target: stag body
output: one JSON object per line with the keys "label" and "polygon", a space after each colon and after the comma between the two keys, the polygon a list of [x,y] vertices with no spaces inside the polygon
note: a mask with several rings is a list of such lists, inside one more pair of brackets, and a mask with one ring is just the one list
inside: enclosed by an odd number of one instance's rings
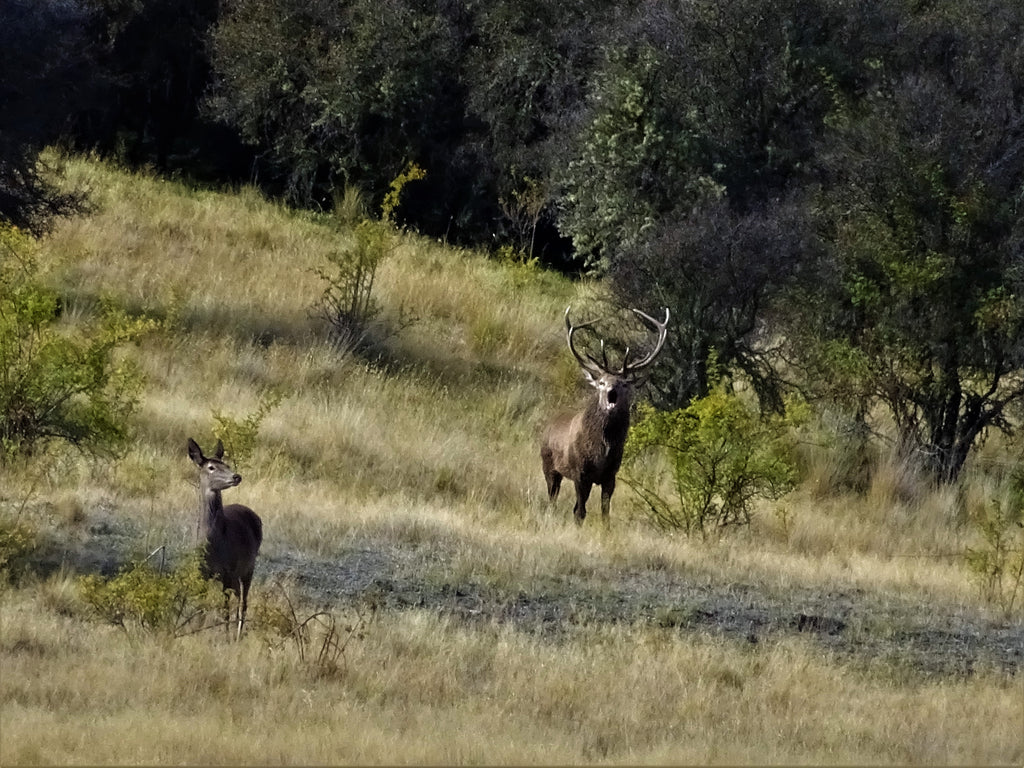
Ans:
{"label": "stag body", "polygon": [[238,597],[236,637],[240,637],[247,609],[247,599],[254,571],[257,554],[262,542],[262,521],[252,509],[240,504],[223,505],[221,491],[237,486],[242,478],[223,462],[223,443],[218,441],[213,458],[205,457],[197,443],[189,437],[188,456],[199,468],[200,494],[200,531],[206,542],[205,567],[207,577],[217,577],[224,588],[226,623],[230,622],[230,590]]}
{"label": "stag body", "polygon": [[549,498],[553,502],[557,499],[562,479],[567,478],[574,483],[576,494],[573,519],[581,525],[586,515],[586,504],[594,484],[601,486],[601,508],[603,521],[608,524],[611,498],[614,491],[630,421],[630,410],[635,374],[650,364],[660,351],[665,341],[669,310],[665,309],[665,320],[660,322],[636,309],[631,310],[657,330],[658,340],[653,350],[645,357],[634,363],[629,363],[629,348],[624,353],[622,368],[616,372],[609,368],[602,341],[602,362],[588,355],[582,356],[573,345],[573,334],[581,328],[592,325],[593,321],[577,326],[571,324],[568,307],[565,313],[568,347],[579,363],[588,382],[596,390],[581,411],[556,418],[548,426],[542,438],[541,457]]}

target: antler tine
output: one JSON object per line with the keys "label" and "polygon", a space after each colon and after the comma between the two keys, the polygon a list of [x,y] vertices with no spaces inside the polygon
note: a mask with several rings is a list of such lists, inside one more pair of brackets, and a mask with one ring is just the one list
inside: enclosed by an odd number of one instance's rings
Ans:
{"label": "antler tine", "polygon": [[638,371],[650,364],[660,352],[665,342],[667,335],[667,326],[670,316],[669,308],[665,307],[665,320],[659,321],[647,314],[636,308],[630,310],[658,332],[658,339],[654,348],[649,354],[632,365],[628,365],[628,349],[623,364],[623,374],[627,373],[627,368],[633,372]]}
{"label": "antler tine", "polygon": [[[597,374],[601,374],[606,372],[596,360],[588,354],[586,354],[586,360],[575,348],[573,342],[573,334],[582,328],[594,325],[598,321],[594,320],[577,325],[573,325],[569,318],[569,313],[571,306],[570,304],[564,313],[566,328],[567,342],[570,350],[581,366],[592,373]],[[603,341],[602,343],[602,354],[603,352]]]}

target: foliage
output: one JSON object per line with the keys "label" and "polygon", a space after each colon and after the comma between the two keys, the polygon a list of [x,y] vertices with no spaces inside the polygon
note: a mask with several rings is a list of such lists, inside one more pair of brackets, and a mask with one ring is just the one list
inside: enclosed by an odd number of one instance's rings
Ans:
{"label": "foliage", "polygon": [[584,112],[587,86],[603,57],[603,48],[632,4],[605,0],[567,0],[554,4],[540,0],[500,0],[475,7],[463,80],[466,88],[468,140],[472,152],[475,208],[467,212],[485,226],[482,233],[490,241],[513,245],[552,264],[569,265],[569,242],[557,228],[558,176],[568,159],[578,121]]}
{"label": "foliage", "polygon": [[27,565],[38,544],[38,534],[34,528],[10,514],[2,514],[0,518],[0,581],[16,578]]}
{"label": "foliage", "polygon": [[[684,172],[693,165],[691,135],[674,125],[678,115],[672,113],[662,94],[669,85],[654,50],[644,47],[635,56],[614,52],[597,86],[601,103],[581,139],[577,157],[568,164],[564,183],[568,191],[562,202],[560,222],[564,232],[572,237],[575,250],[588,267],[607,264],[609,252],[632,250],[673,202],[691,203],[697,198],[722,194],[712,181],[699,178],[688,179]],[[678,169],[674,176],[650,173],[652,168]]]}
{"label": "foliage", "polygon": [[334,344],[343,353],[359,348],[365,340],[371,323],[379,311],[373,292],[377,270],[392,248],[392,233],[380,223],[364,220],[351,229],[351,242],[336,248],[327,254],[328,266],[316,268],[316,274],[327,284],[315,308],[330,326]]}
{"label": "foliage", "polygon": [[402,192],[406,185],[410,182],[424,179],[427,173],[415,163],[411,161],[400,174],[393,179],[381,205],[382,220],[388,224],[395,224],[395,214],[399,206]]}
{"label": "foliage", "polygon": [[[792,315],[786,334],[808,390],[868,416],[879,403],[895,423],[902,449],[916,456],[938,482],[956,479],[971,449],[989,427],[1006,428],[1006,407],[1024,398],[1024,218],[1020,214],[1024,183],[1024,120],[1019,91],[1022,59],[1007,38],[1024,30],[1024,15],[958,13],[954,23],[924,14],[908,27],[907,34],[918,39],[923,55],[911,63],[881,60],[871,95],[854,104],[839,99],[829,122],[831,129],[821,153],[825,182],[817,202],[817,223],[826,259],[807,274],[811,281],[787,303]],[[998,130],[978,129],[994,122]],[[946,40],[937,51],[936,35]]]}
{"label": "foliage", "polygon": [[93,52],[88,81],[97,94],[71,117],[70,123],[74,146],[96,150],[136,166],[149,165],[164,170],[186,170],[194,175],[209,171],[238,174],[241,154],[237,139],[203,119],[200,106],[212,73],[206,39],[218,16],[218,4],[203,0],[84,0],[77,4],[87,13],[83,31]]}
{"label": "foliage", "polygon": [[253,622],[272,638],[270,642],[271,647],[292,647],[299,662],[314,671],[317,676],[333,676],[345,673],[346,652],[352,640],[363,640],[376,617],[377,603],[371,599],[363,606],[356,605],[343,619],[331,611],[322,610],[303,616],[283,584],[279,580],[265,598],[255,607]]}
{"label": "foliage", "polygon": [[178,637],[195,631],[195,623],[204,615],[222,604],[223,596],[219,582],[205,578],[202,573],[204,550],[198,547],[177,567],[165,575],[146,563],[132,563],[122,568],[116,576],[106,579],[94,574],[80,577],[81,598],[99,618],[119,627],[129,634],[139,631]]}
{"label": "foliage", "polygon": [[116,452],[129,436],[130,418],[138,406],[143,378],[137,364],[116,354],[120,347],[157,327],[153,320],[132,317],[110,304],[103,305],[103,317],[76,330],[62,328],[58,321],[62,307],[57,294],[38,283],[33,240],[13,228],[0,230],[0,463],[16,455],[30,455],[41,445],[54,440],[66,441],[82,449],[103,452]]}
{"label": "foliage", "polygon": [[663,306],[671,309],[668,337],[659,362],[648,374],[655,402],[660,408],[682,408],[694,398],[703,398],[726,377],[740,371],[753,386],[763,411],[782,411],[785,384],[774,366],[773,351],[777,343],[766,320],[766,306],[796,279],[807,249],[801,212],[796,205],[778,205],[772,210],[737,214],[724,199],[701,206],[691,217],[653,228],[647,240],[628,258],[614,259],[608,275],[616,303],[623,307],[637,307],[656,314]]}
{"label": "foliage", "polygon": [[[212,38],[213,61],[219,78],[210,100],[211,114],[232,126],[260,151],[260,167],[281,180],[288,198],[303,204],[321,204],[335,190],[352,183],[366,190],[375,204],[383,199],[389,184],[410,158],[443,180],[451,139],[460,136],[461,101],[457,73],[460,57],[457,9],[426,8],[405,0],[337,2],[298,0],[234,0],[227,4]],[[439,185],[430,191],[450,200],[452,192]]]}
{"label": "foliage", "polygon": [[1004,498],[995,498],[984,508],[972,516],[972,525],[981,542],[978,546],[968,548],[965,553],[965,564],[977,580],[981,593],[986,601],[1000,608],[1006,616],[1010,616],[1024,591],[1024,470],[1018,467],[1010,481],[1008,491]]}
{"label": "foliage", "polygon": [[54,217],[78,212],[86,206],[81,193],[62,190],[56,183],[52,172],[40,159],[40,154],[47,145],[60,139],[67,120],[78,109],[89,103],[90,90],[81,82],[89,64],[88,49],[81,31],[82,13],[71,5],[21,0],[0,0],[0,69],[3,73],[0,83],[0,204],[0,226],[7,224],[40,234],[48,229]]}
{"label": "foliage", "polygon": [[[738,397],[719,388],[683,409],[659,411],[648,405],[641,405],[638,422],[631,428],[626,448],[626,471],[622,477],[636,493],[649,520],[663,530],[681,530],[688,535],[717,533],[728,527],[750,524],[755,499],[777,500],[791,490],[795,482],[795,460],[787,422],[777,417],[761,418]],[[663,496],[663,479],[653,463],[653,471],[640,460],[652,451],[662,453],[668,464],[673,497]]]}
{"label": "foliage", "polygon": [[830,9],[793,2],[728,2],[701,0],[677,6],[647,5],[638,8],[622,41],[608,47],[606,60],[590,81],[590,108],[574,142],[574,152],[563,176],[560,225],[588,266],[605,270],[615,258],[629,258],[657,227],[674,226],[701,215],[701,208],[724,198],[739,214],[783,197],[787,186],[805,175],[812,152],[809,140],[820,128],[825,109],[815,62],[822,57],[819,41],[803,32],[822,24]]}
{"label": "foliage", "polygon": [[252,456],[256,447],[258,434],[264,418],[279,405],[284,396],[282,392],[275,390],[269,390],[262,395],[255,411],[239,419],[229,416],[218,410],[212,414],[215,425],[212,431],[214,439],[222,441],[227,454],[236,470],[244,466]]}

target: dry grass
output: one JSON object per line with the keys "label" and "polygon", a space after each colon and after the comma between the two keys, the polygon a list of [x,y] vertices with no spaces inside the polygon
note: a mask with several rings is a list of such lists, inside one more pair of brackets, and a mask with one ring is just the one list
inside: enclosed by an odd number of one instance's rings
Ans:
{"label": "dry grass", "polygon": [[[367,763],[371,762],[464,763],[670,762],[675,763],[996,763],[1019,749],[1019,688],[1014,682],[983,674],[973,681],[914,682],[897,686],[880,678],[851,673],[800,642],[785,642],[755,651],[727,643],[689,638],[650,627],[583,627],[562,643],[552,643],[500,626],[468,628],[420,611],[388,616],[373,625],[336,671],[323,675],[300,664],[287,646],[271,650],[255,632],[240,645],[189,637],[170,644],[146,638],[130,646],[112,630],[49,613],[37,604],[7,596],[1,645],[4,655],[4,738],[0,744],[0,762],[6,765],[33,763]],[[973,733],[984,722],[984,739]]]}
{"label": "dry grass", "polygon": [[[628,488],[616,493],[611,532],[568,524],[570,501],[546,511],[535,443],[536,428],[553,406],[570,400],[577,371],[564,352],[560,313],[600,289],[400,234],[377,279],[385,323],[412,315],[419,320],[387,341],[379,361],[337,356],[309,310],[322,288],[313,270],[341,235],[315,217],[288,211],[248,190],[219,195],[73,158],[67,164],[68,177],[95,190],[97,215],[63,223],[43,245],[52,280],[76,298],[81,313],[104,294],[168,319],[169,329],[134,350],[149,375],[134,448],[121,461],[104,465],[61,453],[10,471],[0,492],[0,507],[70,541],[111,520],[131,520],[137,553],[162,544],[178,552],[193,544],[195,498],[184,440],[210,441],[215,411],[241,419],[272,389],[285,397],[266,417],[242,484],[229,498],[254,506],[266,523],[265,556],[342,560],[347,545],[418,546],[438,555],[429,575],[451,584],[483,582],[510,593],[542,586],[552,578],[601,581],[625,572],[656,571],[703,583],[756,585],[770,592],[854,590],[947,608],[979,610],[980,596],[958,556],[968,541],[961,500],[916,487],[894,468],[863,496],[836,491],[828,450],[808,459],[809,481],[777,507],[761,509],[753,528],[713,544],[658,534],[631,517]],[[83,616],[70,576],[60,575],[0,592],[0,763],[552,763],[607,762],[1019,763],[1024,757],[1018,726],[1024,714],[1019,679],[984,670],[969,678],[928,679],[854,665],[792,638],[753,645],[639,623],[583,623],[551,638],[501,623],[462,623],[429,610],[384,611],[330,675],[301,663],[287,644],[279,648],[257,624],[240,645],[203,634],[172,642],[145,636],[132,640]],[[966,505],[981,503],[992,491],[980,474],[965,493]],[[268,585],[258,575],[252,601],[267,600]]]}

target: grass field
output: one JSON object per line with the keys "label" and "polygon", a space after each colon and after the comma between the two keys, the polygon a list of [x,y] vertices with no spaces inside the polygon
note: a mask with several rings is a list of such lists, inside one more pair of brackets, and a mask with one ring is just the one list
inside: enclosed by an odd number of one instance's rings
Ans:
{"label": "grass field", "polygon": [[[163,320],[165,328],[128,349],[147,374],[134,443],[122,460],[104,462],[61,450],[1,469],[0,514],[36,530],[40,543],[32,572],[0,588],[0,764],[312,763],[809,763],[1020,764],[1024,759],[1024,613],[989,599],[962,554],[980,543],[969,518],[999,491],[984,467],[1012,462],[1011,448],[991,439],[970,469],[960,493],[927,489],[883,452],[867,493],[843,493],[830,480],[842,455],[823,435],[805,441],[801,486],[781,502],[760,508],[751,526],[714,542],[669,535],[643,524],[624,483],[614,498],[608,531],[594,511],[581,529],[571,523],[571,492],[548,509],[535,441],[544,418],[582,394],[577,367],[563,344],[562,311],[597,298],[602,288],[398,232],[376,281],[381,320],[373,355],[342,354],[330,342],[313,306],[323,287],[315,270],[348,234],[322,218],[290,211],[247,189],[215,193],[75,157],[65,163],[69,182],[91,190],[95,213],[62,223],[42,243],[40,257],[49,282],[67,295],[66,323],[80,322],[103,296]],[[186,438],[212,448],[216,414],[243,420],[273,393],[282,398],[263,419],[254,451],[239,467],[244,482],[224,498],[254,507],[266,527],[246,634],[235,644],[215,629],[183,637],[119,628],[97,620],[82,600],[79,575],[107,572],[163,546],[174,560],[194,546],[197,502]],[[274,616],[289,612],[299,619],[320,615],[304,644],[275,630]],[[330,621],[342,646],[324,645]]]}

